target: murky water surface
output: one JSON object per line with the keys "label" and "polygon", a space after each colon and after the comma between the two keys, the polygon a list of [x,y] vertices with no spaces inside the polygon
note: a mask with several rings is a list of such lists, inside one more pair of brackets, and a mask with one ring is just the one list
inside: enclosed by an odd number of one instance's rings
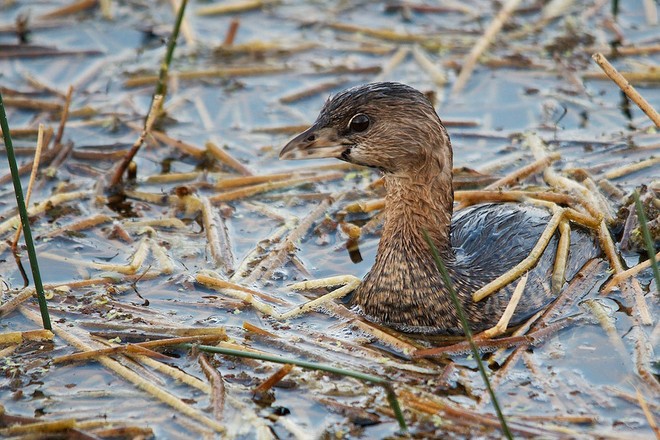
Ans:
{"label": "murky water surface", "polygon": [[[452,137],[455,167],[476,170],[492,181],[535,160],[519,134],[536,133],[563,158],[552,166],[564,174],[583,168],[597,181],[608,177],[624,195],[644,184],[658,189],[658,137],[651,121],[610,81],[596,77],[600,71],[589,55],[604,51],[621,71],[656,73],[634,84],[653,106],[660,108],[660,92],[657,88],[658,28],[642,1],[621,2],[618,17],[612,20],[610,1],[565,2],[554,18],[541,22],[550,10],[539,2],[524,0],[484,56],[462,93],[450,91],[463,60],[494,17],[500,3],[487,1],[405,3],[358,2],[265,1],[250,10],[205,16],[198,13],[214,3],[193,1],[187,7],[183,33],[176,48],[163,118],[136,157],[137,178],[127,183],[124,204],[110,203],[107,187],[113,169],[138,137],[154,91],[155,80],[175,17],[169,1],[111,1],[108,14],[98,5],[56,17],[44,15],[65,6],[66,2],[0,1],[0,85],[21,166],[32,161],[37,132],[19,133],[41,123],[57,132],[67,89],[72,86],[70,112],[59,147],[49,145],[32,193],[30,206],[61,194],[76,193],[71,199],[31,217],[56,336],[52,341],[2,345],[0,400],[7,414],[50,421],[75,417],[81,429],[102,436],[109,425],[134,429],[126,438],[150,431],[159,438],[190,438],[204,435],[243,438],[381,438],[401,435],[382,389],[371,383],[296,367],[267,393],[254,392],[282,366],[278,364],[209,354],[210,368],[222,374],[224,404],[215,403],[198,353],[171,347],[152,360],[142,354],[113,357],[152,386],[170,393],[183,405],[175,410],[138,385],[98,362],[52,363],[53,359],[81,350],[182,334],[189,328],[226,328],[225,347],[248,349],[391,378],[414,437],[500,437],[492,407],[472,357],[455,352],[443,358],[411,360],[404,349],[372,331],[359,330],[341,305],[280,322],[258,305],[265,304],[281,312],[320,294],[294,292],[286,286],[296,281],[348,274],[363,277],[373,263],[379,238],[377,212],[344,215],[347,204],[382,197],[382,189],[372,189],[379,173],[329,161],[279,162],[278,151],[303,126],[312,122],[328,95],[349,86],[380,80],[401,81],[435,95],[436,106]],[[487,356],[496,392],[517,436],[651,438],[652,431],[640,401],[659,419],[657,299],[649,269],[641,274],[638,300],[617,290],[604,297],[596,289],[577,291],[558,319],[574,319],[527,351],[510,349]],[[212,197],[235,189],[216,185],[244,174],[261,176],[287,172],[291,184],[217,201]],[[4,305],[23,290],[24,280],[9,246],[14,228],[1,228],[0,261]],[[36,302],[28,301],[0,319],[0,333],[39,329]],[[265,294],[251,304],[241,291],[217,291],[195,278],[210,273]],[[16,215],[11,181],[5,177],[0,187],[0,223]],[[347,249],[348,237],[337,221],[365,226],[352,260]],[[426,348],[443,342],[395,335],[406,348]],[[456,171],[457,189],[482,187],[477,178]],[[19,46],[14,23],[28,16],[27,44]],[[209,247],[209,230],[227,237],[218,257]],[[607,173],[640,160],[651,165],[616,176]],[[610,57],[612,41],[626,48],[652,49]],[[640,326],[639,301],[646,303],[652,324]],[[212,225],[204,224],[200,202],[209,199]],[[236,163],[205,152],[210,141]],[[232,45],[223,44],[233,20],[239,28]],[[600,287],[610,274],[604,268],[592,275]],[[635,251],[625,252],[626,264],[635,265],[641,258]],[[82,221],[97,218],[99,222],[73,231]],[[21,248],[20,261],[29,273],[27,255]],[[526,184],[544,184],[539,175],[528,178]],[[10,173],[3,153],[0,176]],[[620,197],[609,194],[609,201],[618,210]],[[145,260],[126,269],[144,250]],[[293,99],[291,94],[307,90],[308,96]],[[186,377],[177,379],[167,365]],[[220,424],[226,433],[212,434]]]}

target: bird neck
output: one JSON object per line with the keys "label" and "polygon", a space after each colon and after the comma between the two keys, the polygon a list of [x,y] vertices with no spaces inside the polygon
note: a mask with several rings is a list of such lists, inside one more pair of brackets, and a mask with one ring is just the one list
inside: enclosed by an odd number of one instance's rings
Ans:
{"label": "bird neck", "polygon": [[[450,233],[453,204],[453,196],[451,164],[442,168],[434,161],[426,163],[413,172],[402,174],[389,174],[385,176],[386,196],[386,215],[381,242],[379,246],[379,256],[385,248],[401,250],[404,254],[411,253],[412,248],[424,253],[429,254],[430,250],[424,236],[425,230],[442,256],[450,257],[451,253]],[[414,255],[402,255],[403,259],[414,258]]]}
{"label": "bird neck", "polygon": [[450,233],[453,199],[451,176],[451,161],[446,166],[416,167],[416,173],[396,174],[386,174],[385,183],[387,191],[386,202],[386,217],[375,263],[351,298],[351,304],[358,307],[361,312],[374,319],[405,331],[425,331],[438,325],[438,316],[444,316],[451,326],[457,328],[458,321],[450,301],[444,294],[445,288],[424,235],[425,230],[433,241],[453,280],[455,258],[450,241]]}

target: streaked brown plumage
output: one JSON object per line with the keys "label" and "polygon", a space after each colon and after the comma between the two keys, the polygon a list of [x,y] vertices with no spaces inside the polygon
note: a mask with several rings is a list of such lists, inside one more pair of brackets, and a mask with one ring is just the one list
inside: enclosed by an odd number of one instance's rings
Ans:
{"label": "streaked brown plumage", "polygon": [[[375,263],[349,301],[370,319],[404,331],[422,333],[462,333],[459,320],[424,239],[423,230],[428,231],[446,265],[473,330],[481,330],[495,324],[503,313],[514,288],[510,285],[477,304],[471,299],[472,293],[509,269],[526,257],[545,227],[550,214],[541,209],[519,204],[486,204],[464,209],[453,216],[452,147],[446,130],[431,104],[422,93],[408,86],[397,83],[375,83],[349,89],[334,96],[326,103],[314,124],[287,144],[280,154],[283,159],[333,157],[353,163],[377,168],[383,172],[387,192],[386,217]],[[550,279],[557,240],[555,236],[529,276],[525,291],[511,322],[518,322],[530,316],[552,300]],[[596,255],[597,250],[588,234],[578,231],[571,233],[571,245],[567,279],[571,278],[586,261]]]}

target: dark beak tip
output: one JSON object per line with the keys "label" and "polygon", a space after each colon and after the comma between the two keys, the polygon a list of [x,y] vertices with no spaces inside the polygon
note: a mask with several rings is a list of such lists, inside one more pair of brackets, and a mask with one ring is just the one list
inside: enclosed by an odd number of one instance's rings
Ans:
{"label": "dark beak tip", "polygon": [[297,144],[294,140],[286,144],[279,154],[279,159],[282,160],[286,160],[292,158],[292,154],[297,148]]}

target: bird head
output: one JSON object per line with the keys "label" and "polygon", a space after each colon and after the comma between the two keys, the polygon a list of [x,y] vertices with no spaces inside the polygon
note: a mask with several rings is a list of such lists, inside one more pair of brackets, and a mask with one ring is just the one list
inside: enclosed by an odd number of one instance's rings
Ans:
{"label": "bird head", "polygon": [[400,83],[384,82],[354,87],[339,93],[327,101],[313,125],[292,140],[280,151],[280,159],[336,158],[351,163],[377,168],[386,173],[412,173],[431,159],[439,161],[441,168],[451,167],[452,154],[450,140],[446,130],[428,99],[418,90]]}

